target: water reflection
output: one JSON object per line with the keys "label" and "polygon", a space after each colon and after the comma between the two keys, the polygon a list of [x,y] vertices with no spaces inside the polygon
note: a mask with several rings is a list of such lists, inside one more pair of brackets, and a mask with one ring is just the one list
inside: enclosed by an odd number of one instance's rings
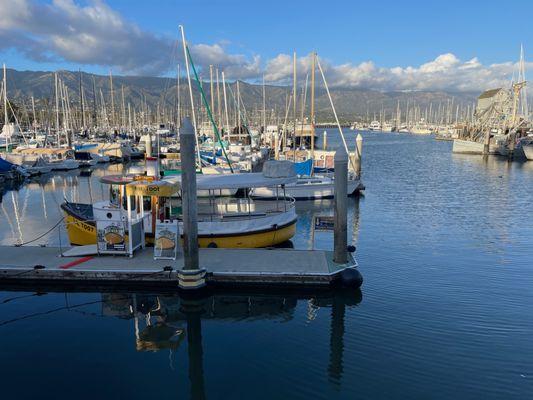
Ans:
{"label": "water reflection", "polygon": [[[300,201],[296,202],[296,210],[298,217],[296,237],[292,239],[296,248],[305,248],[310,249],[314,247],[316,249],[331,250],[333,239],[333,232],[316,232],[315,237],[315,242],[313,245],[312,226],[315,217],[334,214],[334,199],[324,199],[318,200]],[[350,240],[349,238],[349,244],[357,245],[359,237],[360,227],[360,203],[365,200],[363,195],[348,197],[348,230]]]}
{"label": "water reflection", "polygon": [[284,322],[292,320],[295,316],[297,306],[301,302],[306,302],[308,310],[313,310],[307,314],[308,321],[312,323],[318,309],[330,309],[329,358],[327,369],[328,378],[334,384],[340,386],[344,368],[344,351],[345,317],[346,309],[358,305],[362,299],[361,291],[326,292],[316,296],[278,295],[256,294],[249,295],[233,294],[217,294],[206,298],[193,300],[170,295],[122,294],[102,294],[102,312],[104,316],[134,320],[134,330],[136,351],[168,351],[172,366],[173,355],[180,346],[187,344],[188,376],[191,387],[190,399],[205,399],[204,352],[202,334],[202,322],[208,320],[214,320],[230,322],[255,321],[266,320]]}

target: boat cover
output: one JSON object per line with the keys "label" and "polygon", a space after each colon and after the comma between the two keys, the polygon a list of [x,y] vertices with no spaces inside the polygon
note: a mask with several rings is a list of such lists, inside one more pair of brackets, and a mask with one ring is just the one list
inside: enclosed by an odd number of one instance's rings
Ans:
{"label": "boat cover", "polygon": [[[265,187],[269,187],[294,183],[298,180],[296,175],[290,177],[272,178],[265,177],[262,173],[236,173],[234,174],[196,174],[197,184],[197,190],[237,189],[244,188]],[[173,176],[165,179],[181,182],[181,176]]]}
{"label": "boat cover", "polygon": [[313,160],[311,159],[307,159],[306,161],[300,162],[295,162],[294,164],[294,168],[297,175],[302,176],[310,176],[312,172],[313,166]]}
{"label": "boat cover", "polygon": [[4,172],[8,172],[12,170],[15,166],[15,165],[11,163],[0,157],[0,173]]}

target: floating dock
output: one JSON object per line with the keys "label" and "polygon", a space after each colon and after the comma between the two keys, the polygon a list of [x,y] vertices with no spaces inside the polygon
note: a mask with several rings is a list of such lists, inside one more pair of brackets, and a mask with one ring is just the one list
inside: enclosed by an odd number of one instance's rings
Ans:
{"label": "floating dock", "polygon": [[[168,289],[173,287],[178,290],[178,272],[184,268],[183,255],[175,260],[153,260],[153,247],[135,251],[135,257],[102,255],[82,255],[77,247],[63,252],[57,247],[23,246],[25,247],[0,246],[0,284],[41,284],[70,285],[90,287],[114,286],[162,288]],[[250,286],[286,287],[290,286],[307,287],[323,287],[327,288],[332,286],[359,287],[363,280],[357,269],[357,264],[350,253],[346,264],[333,263],[333,252],[318,250],[268,249],[235,249],[201,248],[199,252],[199,266],[206,271],[205,281],[207,286],[223,286],[235,288]]]}

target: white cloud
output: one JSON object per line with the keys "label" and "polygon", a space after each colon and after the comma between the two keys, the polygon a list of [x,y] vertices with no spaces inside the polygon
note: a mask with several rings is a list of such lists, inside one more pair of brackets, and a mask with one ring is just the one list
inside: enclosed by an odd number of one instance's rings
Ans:
{"label": "white cloud", "polygon": [[[116,68],[122,73],[160,75],[176,69],[173,64],[184,58],[181,49],[176,48],[176,38],[160,36],[142,29],[134,23],[126,19],[102,0],[90,0],[81,4],[72,0],[53,0],[44,3],[33,0],[0,0],[0,50],[14,49],[29,59],[41,62],[55,62],[59,60],[86,65],[94,65]],[[517,64],[510,62],[487,65],[482,64],[476,57],[464,62],[452,53],[446,53],[418,66],[383,68],[368,60],[358,64],[349,63],[337,65],[321,60],[329,84],[333,87],[349,87],[382,90],[437,90],[478,92],[487,88],[508,85]],[[292,55],[281,54],[263,63],[259,55],[249,56],[227,53],[227,42],[222,40],[217,44],[190,44],[191,52],[197,66],[204,69],[211,64],[226,72],[227,79],[260,79],[264,73],[267,82],[286,83],[292,79]],[[297,59],[298,78],[302,81],[310,70],[311,60],[309,55]]]}
{"label": "white cloud", "polygon": [[[125,73],[148,74],[163,74],[171,69],[171,63],[183,58],[183,52],[175,50],[176,38],[160,36],[143,30],[135,24],[127,20],[101,0],[92,0],[83,6],[71,0],[53,0],[44,4],[30,0],[0,0],[0,50],[13,48],[34,61],[51,62],[59,59],[79,64],[115,67]],[[227,54],[221,45],[191,44],[191,53],[199,67],[215,64],[223,68],[227,68],[231,77],[245,79],[258,75],[260,68],[260,58],[254,57],[251,61],[242,55]]]}
{"label": "white cloud", "polygon": [[[512,62],[484,65],[475,57],[467,61],[461,61],[455,54],[447,53],[438,56],[433,60],[418,66],[414,66],[385,68],[376,66],[373,61],[366,61],[359,64],[350,64],[334,65],[324,60],[320,60],[330,87],[364,88],[385,91],[398,90],[434,90],[478,92],[490,88],[510,85],[513,74],[517,69],[517,64]],[[280,54],[267,62],[265,72],[266,79],[271,81],[288,82],[292,76],[292,56],[285,54]],[[309,56],[298,59],[298,68],[301,80],[310,69],[310,57]],[[533,68],[533,63],[526,63],[528,69]]]}

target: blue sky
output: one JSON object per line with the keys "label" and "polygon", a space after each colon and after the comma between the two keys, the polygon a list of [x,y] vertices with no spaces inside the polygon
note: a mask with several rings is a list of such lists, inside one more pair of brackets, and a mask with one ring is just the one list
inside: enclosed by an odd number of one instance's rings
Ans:
{"label": "blue sky", "polygon": [[350,86],[376,86],[380,89],[413,89],[436,88],[456,90],[471,90],[510,79],[521,43],[533,52],[532,32],[529,23],[533,14],[533,1],[386,1],[275,1],[261,2],[228,0],[215,2],[206,1],[56,0],[0,0],[0,57],[11,67],[18,69],[83,69],[90,72],[105,73],[111,69],[122,74],[165,75],[180,61],[181,52],[174,53],[172,42],[178,38],[178,24],[184,24],[193,55],[200,68],[213,63],[227,71],[227,76],[254,81],[265,75],[272,81],[283,82],[290,75],[287,63],[295,49],[299,57],[299,69],[304,73],[309,69],[307,54],[314,50],[318,51],[327,74],[335,84]]}
{"label": "blue sky", "polygon": [[[519,44],[523,42],[527,49],[533,38],[533,31],[530,22],[533,17],[533,1],[428,1],[392,1],[388,0],[370,1],[331,0],[327,1],[288,1],[270,0],[266,2],[242,1],[179,1],[161,0],[153,2],[138,2],[133,6],[131,0],[116,0],[108,2],[124,15],[149,30],[175,36],[178,22],[186,25],[190,40],[209,43],[225,40],[230,41],[232,49],[273,57],[280,52],[291,52],[295,49],[303,54],[317,48],[323,56],[337,63],[356,62],[371,60],[382,66],[417,65],[432,59],[441,54],[451,52],[463,59],[477,57],[490,64],[517,58]],[[514,21],[521,15],[529,15],[522,23]]]}

